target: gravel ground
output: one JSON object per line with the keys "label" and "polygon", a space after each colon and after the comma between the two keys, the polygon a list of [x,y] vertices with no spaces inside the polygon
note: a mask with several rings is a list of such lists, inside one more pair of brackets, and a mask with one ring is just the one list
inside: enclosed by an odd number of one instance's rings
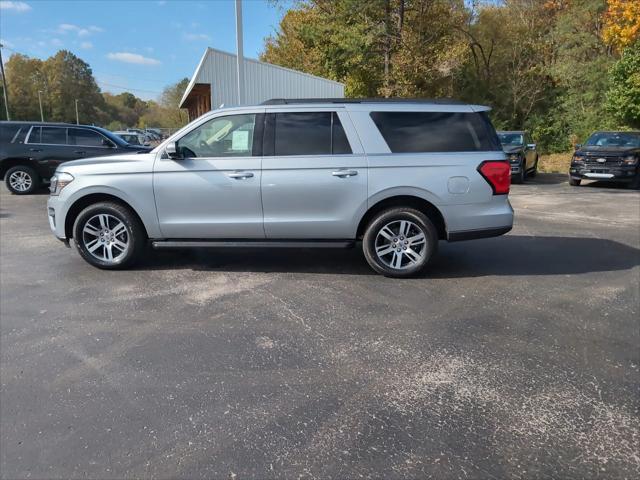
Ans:
{"label": "gravel ground", "polygon": [[596,184],[569,188],[565,176],[543,175],[511,190],[516,219],[514,230],[504,237],[442,245],[437,258],[422,279],[394,280],[372,274],[359,250],[200,250],[151,253],[142,265],[131,271],[107,272],[94,269],[49,234],[44,194],[19,198],[0,191],[0,474],[2,478],[399,478],[638,478],[640,474],[640,328],[640,192]]}

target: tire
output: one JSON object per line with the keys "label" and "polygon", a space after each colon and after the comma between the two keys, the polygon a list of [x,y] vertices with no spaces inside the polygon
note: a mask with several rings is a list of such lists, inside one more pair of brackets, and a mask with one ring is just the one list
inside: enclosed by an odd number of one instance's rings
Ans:
{"label": "tire", "polygon": [[27,195],[32,193],[39,188],[41,182],[38,173],[31,167],[23,165],[19,165],[11,168],[5,173],[5,183],[10,192],[16,195]]}
{"label": "tire", "polygon": [[516,184],[520,184],[524,183],[526,176],[525,167],[524,163],[521,163],[520,170],[520,172],[514,176],[512,176],[512,183]]}
{"label": "tire", "polygon": [[[378,213],[368,225],[363,238],[363,251],[366,259],[372,269],[383,275],[397,278],[410,277],[416,275],[424,269],[438,248],[438,237],[437,230],[428,217],[418,210],[407,207],[395,207]],[[400,253],[399,268],[395,266],[398,261],[398,253]],[[419,235],[422,234],[424,241],[420,241]],[[388,253],[381,254],[384,250]],[[408,255],[407,251],[413,252]],[[411,238],[415,238],[412,243]]]}
{"label": "tire", "polygon": [[577,179],[569,178],[569,185],[574,186],[580,186],[581,182],[581,179]]}
{"label": "tire", "polygon": [[638,170],[634,179],[629,184],[629,188],[632,189],[636,190],[640,190],[640,170]]}
{"label": "tire", "polygon": [[92,265],[102,269],[124,269],[132,265],[140,258],[147,242],[147,236],[144,228],[137,216],[128,207],[112,202],[101,202],[89,206],[80,212],[74,223],[73,230],[74,243],[82,258]]}
{"label": "tire", "polygon": [[537,156],[533,168],[529,174],[530,178],[535,178],[538,172],[537,173],[538,163],[538,158]]}

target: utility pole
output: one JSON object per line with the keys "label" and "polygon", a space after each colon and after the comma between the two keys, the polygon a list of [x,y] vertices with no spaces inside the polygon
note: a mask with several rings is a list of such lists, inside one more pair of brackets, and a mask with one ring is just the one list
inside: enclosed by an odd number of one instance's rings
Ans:
{"label": "utility pole", "polygon": [[235,0],[236,24],[237,57],[237,69],[238,91],[238,101],[239,105],[243,105],[245,102],[245,93],[244,70],[243,43],[242,7],[241,0]]}
{"label": "utility pole", "polygon": [[78,106],[78,99],[75,99],[75,106],[76,120],[76,124],[79,125],[79,121]]}
{"label": "utility pole", "polygon": [[41,121],[44,122],[43,110],[41,96],[42,91],[38,91],[38,96],[40,111],[41,117]]}
{"label": "utility pole", "polygon": [[6,77],[5,75],[1,51],[3,46],[4,45],[0,44],[0,73],[2,74],[3,86],[4,100],[6,116],[8,121],[10,120],[9,110],[8,95]]}

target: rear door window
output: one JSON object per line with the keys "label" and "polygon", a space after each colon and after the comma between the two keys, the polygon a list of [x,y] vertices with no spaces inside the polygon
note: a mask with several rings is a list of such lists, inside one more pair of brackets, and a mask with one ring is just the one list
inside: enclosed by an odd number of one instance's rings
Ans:
{"label": "rear door window", "polygon": [[372,112],[370,115],[390,149],[394,153],[445,152],[492,151],[501,149],[499,145],[495,131],[484,113],[462,112]]}
{"label": "rear door window", "polygon": [[105,137],[94,131],[86,129],[78,128],[69,128],[69,143],[72,145],[84,146],[89,147],[105,147],[104,142],[108,141]]}
{"label": "rear door window", "polygon": [[67,129],[60,127],[46,127],[42,126],[41,129],[41,135],[40,142],[41,144],[58,145],[67,145]]}
{"label": "rear door window", "polygon": [[269,114],[267,122],[265,155],[288,156],[311,155],[352,154],[351,148],[339,118],[336,112],[288,112]]}

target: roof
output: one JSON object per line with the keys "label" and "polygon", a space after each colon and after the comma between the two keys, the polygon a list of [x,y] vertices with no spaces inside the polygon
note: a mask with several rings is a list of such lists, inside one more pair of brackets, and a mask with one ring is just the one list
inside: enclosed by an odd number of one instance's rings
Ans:
{"label": "roof", "polygon": [[[237,55],[232,53],[208,47],[202,56],[179,103],[179,108],[184,108],[184,105],[192,90],[198,82],[198,78],[204,67],[207,59],[210,54],[216,54],[230,57],[237,58]],[[249,64],[265,66],[274,69],[289,72],[300,77],[305,77],[328,83],[334,84],[339,86],[344,87],[344,84],[333,80],[313,75],[303,72],[250,58],[244,57],[245,64]]]}

